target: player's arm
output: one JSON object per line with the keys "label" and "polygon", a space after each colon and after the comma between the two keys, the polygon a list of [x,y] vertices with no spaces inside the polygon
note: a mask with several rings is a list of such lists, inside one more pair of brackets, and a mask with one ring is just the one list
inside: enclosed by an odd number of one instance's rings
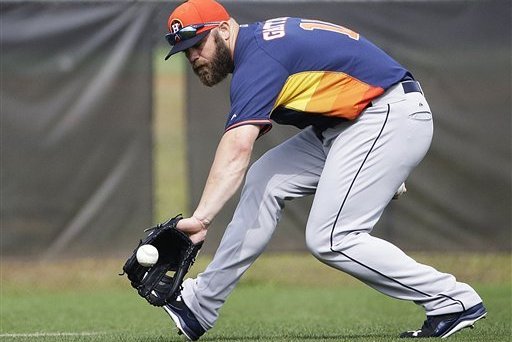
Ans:
{"label": "player's arm", "polygon": [[225,132],[219,143],[202,196],[197,208],[191,217],[179,221],[177,228],[189,234],[194,243],[204,240],[208,226],[225,204],[234,194],[238,189],[241,184],[249,164],[253,148],[254,143],[260,132],[260,126],[247,124],[234,128]]}

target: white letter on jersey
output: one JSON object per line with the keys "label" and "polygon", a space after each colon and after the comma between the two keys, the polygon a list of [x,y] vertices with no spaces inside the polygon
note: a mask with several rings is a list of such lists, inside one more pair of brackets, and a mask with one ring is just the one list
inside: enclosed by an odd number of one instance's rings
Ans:
{"label": "white letter on jersey", "polygon": [[263,39],[266,40],[271,40],[284,37],[285,35],[285,25],[287,18],[288,17],[284,17],[282,18],[278,18],[269,20],[264,23],[263,28]]}

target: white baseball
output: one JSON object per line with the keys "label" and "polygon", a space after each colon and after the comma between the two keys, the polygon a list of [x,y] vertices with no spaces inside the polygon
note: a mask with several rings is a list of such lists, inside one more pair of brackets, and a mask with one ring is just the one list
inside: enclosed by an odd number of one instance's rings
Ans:
{"label": "white baseball", "polygon": [[149,267],[154,265],[158,260],[159,256],[158,250],[154,246],[147,244],[139,247],[136,254],[136,257],[139,264],[145,267]]}

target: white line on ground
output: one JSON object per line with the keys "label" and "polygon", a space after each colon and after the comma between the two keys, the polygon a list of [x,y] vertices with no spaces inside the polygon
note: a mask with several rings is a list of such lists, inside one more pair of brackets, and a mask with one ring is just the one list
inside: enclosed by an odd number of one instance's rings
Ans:
{"label": "white line on ground", "polygon": [[93,336],[103,334],[102,332],[37,332],[33,333],[2,333],[0,334],[0,338],[3,337],[19,338],[22,337],[54,337],[77,336]]}

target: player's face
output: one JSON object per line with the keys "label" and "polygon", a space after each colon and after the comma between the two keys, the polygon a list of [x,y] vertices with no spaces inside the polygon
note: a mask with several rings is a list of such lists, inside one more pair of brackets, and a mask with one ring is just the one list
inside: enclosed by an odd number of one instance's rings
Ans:
{"label": "player's face", "polygon": [[199,78],[203,84],[210,87],[222,81],[227,75],[233,71],[234,65],[229,49],[216,30],[212,30],[208,36],[196,45],[186,50],[185,53],[195,73]]}

